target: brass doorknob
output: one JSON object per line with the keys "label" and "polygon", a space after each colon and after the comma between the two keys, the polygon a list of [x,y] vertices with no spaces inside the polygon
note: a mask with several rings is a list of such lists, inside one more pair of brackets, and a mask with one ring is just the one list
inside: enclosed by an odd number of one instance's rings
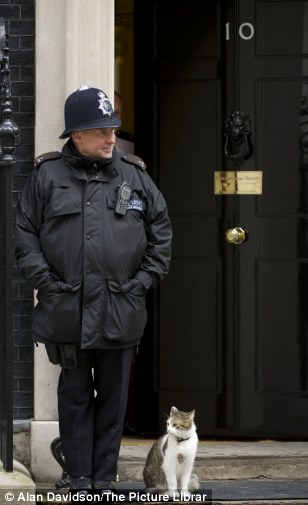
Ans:
{"label": "brass doorknob", "polygon": [[246,233],[245,230],[240,227],[235,227],[235,228],[227,230],[226,235],[226,239],[228,243],[238,245],[244,242],[246,237]]}

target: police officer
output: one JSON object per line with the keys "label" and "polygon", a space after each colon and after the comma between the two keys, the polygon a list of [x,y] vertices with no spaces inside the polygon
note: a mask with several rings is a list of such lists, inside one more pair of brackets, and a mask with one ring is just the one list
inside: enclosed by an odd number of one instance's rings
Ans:
{"label": "police officer", "polygon": [[38,292],[38,303],[33,310],[32,325],[32,340],[45,344],[50,361],[61,366],[58,391],[59,428],[68,473],[71,477],[70,489],[87,491],[93,488],[104,491],[112,486],[111,481],[115,480],[127,398],[132,350],[140,341],[146,322],[145,295],[147,290],[166,276],[170,261],[171,229],[164,198],[145,170],[145,164],[140,158],[114,150],[116,129],[121,125],[105,93],[97,88],[82,86],[67,98],[65,105],[65,129],[60,138],[69,138],[61,152],[48,153],[39,157],[26,183],[17,209],[16,226],[16,253],[19,266],[24,276]]}

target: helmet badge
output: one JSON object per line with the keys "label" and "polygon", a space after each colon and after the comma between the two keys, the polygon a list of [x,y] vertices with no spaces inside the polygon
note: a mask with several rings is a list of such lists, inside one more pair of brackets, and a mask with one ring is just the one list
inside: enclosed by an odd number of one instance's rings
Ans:
{"label": "helmet badge", "polygon": [[104,115],[107,114],[111,119],[112,110],[113,112],[112,106],[107,96],[104,92],[100,91],[98,94],[99,98],[99,105],[98,109],[102,110],[102,111]]}
{"label": "helmet badge", "polygon": [[86,85],[83,85],[79,86],[79,87],[77,91],[81,91],[85,90],[90,89],[90,86]]}

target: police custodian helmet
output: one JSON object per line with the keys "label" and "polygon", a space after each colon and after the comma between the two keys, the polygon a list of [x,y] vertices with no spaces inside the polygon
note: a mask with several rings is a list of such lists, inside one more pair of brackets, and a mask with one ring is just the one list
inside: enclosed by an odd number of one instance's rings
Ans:
{"label": "police custodian helmet", "polygon": [[88,86],[80,86],[78,90],[69,95],[66,100],[64,109],[65,129],[59,138],[63,139],[69,137],[71,132],[98,128],[118,128],[121,124],[121,122],[114,113],[112,106],[108,97],[102,90]]}

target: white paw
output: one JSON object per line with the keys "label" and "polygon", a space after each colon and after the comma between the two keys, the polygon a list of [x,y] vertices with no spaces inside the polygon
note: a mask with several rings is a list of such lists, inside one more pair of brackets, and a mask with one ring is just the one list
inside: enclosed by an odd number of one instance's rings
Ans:
{"label": "white paw", "polygon": [[186,489],[182,489],[181,492],[181,496],[185,501],[189,499],[191,497],[191,493]]}
{"label": "white paw", "polygon": [[174,500],[178,498],[179,498],[180,494],[178,491],[170,490],[168,490],[168,494],[169,498],[173,499]]}

